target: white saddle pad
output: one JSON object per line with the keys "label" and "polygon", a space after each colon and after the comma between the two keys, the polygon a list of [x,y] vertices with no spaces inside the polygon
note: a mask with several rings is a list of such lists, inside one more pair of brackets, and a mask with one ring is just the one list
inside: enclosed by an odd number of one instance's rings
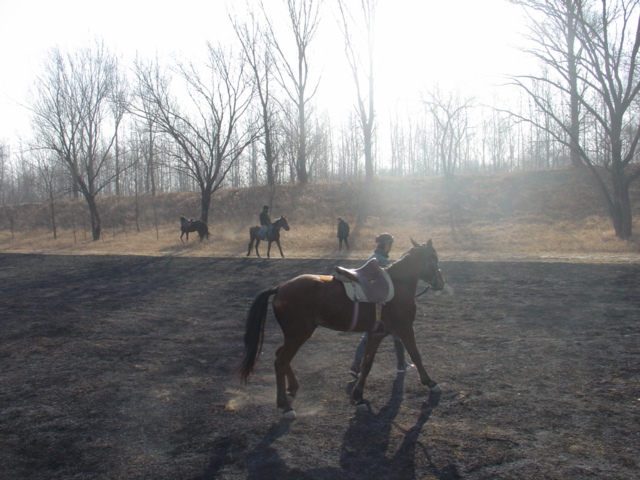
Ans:
{"label": "white saddle pad", "polygon": [[[334,277],[342,282],[345,288],[345,292],[350,300],[362,302],[371,302],[367,298],[360,284],[342,275],[335,273]],[[389,285],[389,292],[387,296],[383,301],[385,303],[391,300],[394,295],[394,285],[388,273],[384,269],[382,272],[386,279]]]}

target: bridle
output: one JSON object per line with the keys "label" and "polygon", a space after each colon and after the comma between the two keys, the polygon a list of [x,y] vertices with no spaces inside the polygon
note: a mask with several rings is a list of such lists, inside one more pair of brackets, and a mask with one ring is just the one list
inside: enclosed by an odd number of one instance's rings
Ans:
{"label": "bridle", "polygon": [[277,219],[272,225],[273,228],[279,230],[283,230],[288,231],[289,229],[288,223],[286,221],[281,224],[283,225],[275,225],[282,219]]}
{"label": "bridle", "polygon": [[[437,266],[437,262],[434,254],[430,253],[429,252],[427,261],[425,265],[420,273],[419,278],[420,279],[428,283],[428,284],[424,290],[415,296],[416,299],[421,296],[427,292],[433,285],[435,289],[435,284],[438,283],[438,276],[441,271]],[[430,281],[425,278],[430,267],[432,267],[434,272],[433,278]]]}

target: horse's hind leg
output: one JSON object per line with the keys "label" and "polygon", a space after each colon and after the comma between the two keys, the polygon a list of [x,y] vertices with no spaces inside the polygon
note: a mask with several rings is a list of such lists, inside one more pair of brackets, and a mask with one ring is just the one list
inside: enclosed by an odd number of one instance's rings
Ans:
{"label": "horse's hind leg", "polygon": [[[277,356],[274,364],[276,377],[277,393],[277,407],[283,409],[283,415],[287,418],[295,418],[296,414],[292,407],[287,393],[293,398],[297,392],[299,385],[291,366],[291,362],[300,348],[311,336],[316,327],[314,327],[304,332],[297,331],[295,336],[285,334],[285,339],[284,343],[277,351]],[[287,390],[287,379],[289,384]]]}
{"label": "horse's hind leg", "polygon": [[[290,363],[285,366],[283,371],[286,378],[286,395],[292,399],[295,397],[299,388],[299,384]],[[278,356],[282,347],[280,347],[276,353],[276,357]],[[289,401],[292,402],[292,400]]]}

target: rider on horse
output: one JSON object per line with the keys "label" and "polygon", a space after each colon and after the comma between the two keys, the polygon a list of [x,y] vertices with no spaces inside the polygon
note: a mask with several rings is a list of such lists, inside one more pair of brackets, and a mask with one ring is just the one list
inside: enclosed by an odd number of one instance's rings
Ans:
{"label": "rider on horse", "polygon": [[259,219],[261,227],[262,237],[262,241],[267,240],[268,233],[270,232],[272,225],[269,214],[269,206],[265,205],[262,211],[259,215]]}

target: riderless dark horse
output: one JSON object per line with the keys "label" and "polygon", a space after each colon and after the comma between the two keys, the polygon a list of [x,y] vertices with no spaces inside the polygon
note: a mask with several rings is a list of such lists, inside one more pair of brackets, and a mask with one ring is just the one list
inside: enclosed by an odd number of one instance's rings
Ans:
{"label": "riderless dark horse", "polygon": [[[364,386],[380,342],[388,334],[397,335],[404,345],[419,373],[421,382],[433,392],[441,392],[440,387],[427,373],[417,348],[413,327],[416,310],[415,298],[418,280],[426,281],[435,291],[444,288],[444,280],[438,267],[438,256],[430,241],[422,246],[411,240],[413,246],[401,259],[382,270],[391,278],[385,281],[393,291],[392,298],[380,297],[373,303],[353,302],[347,294],[344,283],[334,276],[303,274],[258,294],[249,310],[244,337],[245,348],[239,372],[240,378],[245,381],[252,372],[262,347],[269,300],[273,294],[272,309],[284,335],[284,343],[276,351],[275,369],[277,389],[277,407],[282,408],[286,418],[296,418],[291,402],[300,387],[290,363],[300,348],[312,335],[318,326],[340,331],[369,332],[360,375],[351,393],[351,400],[359,408],[369,408],[363,397]],[[359,281],[359,270],[338,269],[338,273],[345,273]],[[362,281],[369,284],[372,279],[365,277]]]}
{"label": "riderless dark horse", "polygon": [[180,216],[181,224],[181,233],[180,237],[181,241],[184,234],[186,233],[186,239],[188,243],[190,232],[198,232],[201,242],[206,236],[207,240],[209,236],[209,231],[207,226],[205,222],[198,220],[188,219],[184,216]]}
{"label": "riderless dark horse", "polygon": [[[284,228],[285,232],[290,230],[286,216],[281,216],[278,220],[273,223],[266,239],[268,243],[267,257],[270,258],[271,243],[275,242],[279,249],[282,259],[284,256],[280,243],[280,230]],[[260,257],[258,247],[262,238],[261,234],[259,232],[262,228],[259,226],[255,226],[250,228],[249,232],[250,236],[250,241],[248,245],[248,251],[247,256],[250,256],[254,242],[255,242],[255,251],[257,256]]]}

